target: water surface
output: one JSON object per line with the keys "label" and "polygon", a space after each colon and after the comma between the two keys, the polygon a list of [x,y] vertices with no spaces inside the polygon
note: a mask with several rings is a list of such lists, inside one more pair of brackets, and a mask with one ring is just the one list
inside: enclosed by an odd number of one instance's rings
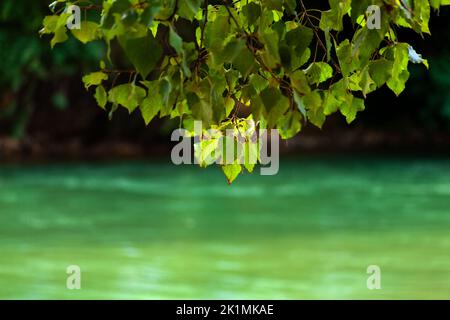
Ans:
{"label": "water surface", "polygon": [[[195,167],[178,167],[162,163],[81,164],[18,166],[4,164],[0,168],[0,298],[33,299],[343,299],[450,299],[450,160],[406,158],[366,159],[352,158],[293,159],[282,163],[279,175],[271,177],[246,174],[229,187],[218,169],[202,170]],[[80,265],[82,272],[82,291],[66,290],[66,268],[70,265]],[[378,265],[382,272],[381,290],[367,290],[368,265]]]}

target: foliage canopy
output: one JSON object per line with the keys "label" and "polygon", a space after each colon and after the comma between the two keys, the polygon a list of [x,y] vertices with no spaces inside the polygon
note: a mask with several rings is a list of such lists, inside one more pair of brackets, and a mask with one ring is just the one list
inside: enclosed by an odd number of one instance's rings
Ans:
{"label": "foliage canopy", "polygon": [[[111,116],[120,105],[132,112],[139,109],[147,125],[155,116],[179,118],[181,127],[192,130],[193,120],[202,120],[205,129],[216,128],[241,127],[251,119],[260,128],[277,128],[284,139],[294,137],[307,122],[321,128],[329,115],[340,112],[350,124],[364,108],[364,101],[368,94],[386,85],[397,95],[402,92],[409,77],[408,63],[428,64],[411,46],[397,38],[396,28],[409,28],[421,35],[430,33],[429,27],[430,11],[450,4],[450,0],[330,0],[326,8],[300,0],[88,0],[74,1],[58,0],[49,5],[54,14],[44,18],[42,34],[52,34],[51,45],[67,41],[69,32],[82,43],[100,40],[108,44],[108,55],[99,63],[100,69],[82,78],[86,88],[95,88],[95,97],[100,107],[108,110]],[[85,14],[80,29],[68,30],[65,25],[71,13],[66,10],[72,5],[79,5]],[[375,5],[381,9],[380,29],[370,29],[367,24],[367,7]],[[111,53],[116,47],[120,47],[130,64],[117,66]]]}

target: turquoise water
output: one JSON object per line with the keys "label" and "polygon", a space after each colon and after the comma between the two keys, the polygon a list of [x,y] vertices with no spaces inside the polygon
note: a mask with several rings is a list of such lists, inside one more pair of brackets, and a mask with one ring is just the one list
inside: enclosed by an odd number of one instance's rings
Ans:
{"label": "turquoise water", "polygon": [[[272,299],[450,299],[450,160],[406,158],[364,159],[354,158],[314,158],[284,161],[277,176],[244,175],[229,187],[218,169],[202,170],[195,167],[178,167],[162,163],[84,164],[18,166],[6,165],[0,166],[0,298],[41,299]],[[74,291],[66,289],[66,268],[70,265],[80,265],[82,290]],[[381,269],[381,290],[368,290],[366,269],[369,265],[378,265]]]}

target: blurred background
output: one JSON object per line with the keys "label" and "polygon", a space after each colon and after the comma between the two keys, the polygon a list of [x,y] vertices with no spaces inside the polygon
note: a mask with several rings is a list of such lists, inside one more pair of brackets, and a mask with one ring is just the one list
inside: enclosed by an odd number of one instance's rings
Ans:
{"label": "blurred background", "polygon": [[[400,32],[398,37],[414,44],[415,49],[430,61],[430,71],[419,65],[410,65],[411,77],[405,92],[398,98],[386,88],[373,94],[367,100],[367,108],[350,127],[340,115],[329,118],[322,131],[310,125],[297,137],[283,144],[280,172],[277,176],[244,175],[229,187],[218,168],[176,167],[170,163],[170,134],[177,124],[167,120],[156,120],[147,128],[138,112],[129,116],[126,110],[117,111],[112,120],[95,103],[92,92],[86,92],[81,81],[82,75],[95,69],[106,48],[99,42],[84,46],[73,39],[51,51],[48,39],[38,38],[42,20],[48,12],[47,1],[1,0],[0,9],[0,298],[65,298],[88,299],[108,298],[227,299],[304,299],[345,299],[362,298],[409,299],[450,299],[450,8],[445,7],[431,18],[432,37]],[[82,291],[66,290],[66,266],[79,264],[83,273]],[[379,265],[382,271],[382,290],[368,290],[366,269],[369,265]]]}

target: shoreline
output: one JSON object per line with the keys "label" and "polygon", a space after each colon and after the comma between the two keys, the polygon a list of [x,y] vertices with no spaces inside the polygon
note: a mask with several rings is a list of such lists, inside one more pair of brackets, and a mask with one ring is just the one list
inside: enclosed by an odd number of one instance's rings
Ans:
{"label": "shoreline", "polygon": [[[412,132],[404,133],[353,129],[351,130],[309,132],[301,133],[293,139],[280,142],[280,153],[284,155],[303,154],[368,154],[417,154],[450,155],[450,133],[437,133],[429,134],[422,132]],[[112,139],[94,143],[83,142],[83,138],[79,137],[57,141],[50,138],[37,137],[33,138],[26,138],[21,140],[8,137],[0,136],[0,163],[18,162],[61,161],[70,161],[85,160],[89,161],[106,160],[126,160],[170,157],[171,148],[175,144],[168,137],[166,142],[160,140],[150,143],[137,142],[128,140],[116,140]]]}

